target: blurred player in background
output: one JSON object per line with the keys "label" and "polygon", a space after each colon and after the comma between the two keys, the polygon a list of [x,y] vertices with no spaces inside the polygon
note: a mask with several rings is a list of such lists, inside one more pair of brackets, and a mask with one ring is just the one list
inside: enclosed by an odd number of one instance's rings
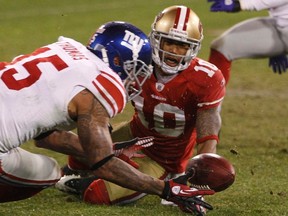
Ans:
{"label": "blurred player in background", "polygon": [[208,0],[208,2],[213,2],[210,9],[213,12],[223,11],[226,12],[238,12],[242,10],[257,11],[268,9],[270,17],[260,17],[251,19],[238,23],[226,31],[212,42],[211,46],[211,50],[209,58],[209,62],[214,63],[222,72],[228,84],[230,77],[231,64],[233,60],[244,58],[262,58],[269,57],[269,65],[275,73],[280,73],[285,72],[288,67],[288,61],[287,57],[288,51],[288,0],[221,0]]}
{"label": "blurred player in background", "polygon": [[[93,174],[128,188],[146,193],[153,194],[175,202],[184,210],[188,212],[193,210],[195,202],[194,196],[205,194],[214,194],[212,190],[203,190],[191,189],[178,180],[162,181],[142,173],[113,155],[112,142],[108,127],[109,120],[124,109],[126,102],[141,93],[141,85],[151,74],[149,65],[151,61],[151,49],[148,39],[144,33],[133,25],[122,22],[110,22],[100,27],[92,37],[87,47],[72,39],[60,37],[58,42],[39,48],[30,54],[18,56],[11,62],[0,62],[0,69],[1,78],[0,85],[1,110],[0,131],[0,202],[16,201],[30,197],[43,189],[55,184],[60,178],[62,173],[56,161],[49,157],[32,153],[20,148],[21,144],[31,139],[35,139],[37,146],[47,148],[58,152],[81,157],[85,162]],[[78,136],[68,130],[77,128]],[[179,190],[187,192],[181,194]],[[185,178],[181,182],[186,183]],[[175,186],[178,190],[174,190]]]}
{"label": "blurred player in background", "polygon": [[[138,167],[140,171],[159,178],[171,178],[179,176],[184,173],[188,160],[193,156],[193,149],[197,147],[197,154],[204,153],[216,153],[216,149],[221,123],[219,108],[225,94],[225,81],[221,72],[212,64],[197,57],[203,36],[202,25],[197,15],[190,8],[183,6],[172,6],[159,13],[152,25],[152,30],[150,34],[150,40],[153,50],[153,56],[154,70],[152,76],[144,83],[142,93],[133,99],[132,103],[135,109],[134,116],[130,122],[115,130],[112,135],[113,141],[127,140],[137,137],[154,136],[154,144],[150,147],[141,150],[147,157],[134,159],[138,163],[128,162]],[[132,202],[144,195],[108,183],[100,179],[88,182],[73,176],[64,176],[57,185],[64,191],[77,191],[82,194],[84,200],[96,204],[102,204],[97,197],[101,196],[105,198],[107,205]],[[70,169],[82,169],[77,160],[70,157],[68,164]],[[86,195],[88,190],[90,197]],[[94,196],[90,194],[94,190]]]}

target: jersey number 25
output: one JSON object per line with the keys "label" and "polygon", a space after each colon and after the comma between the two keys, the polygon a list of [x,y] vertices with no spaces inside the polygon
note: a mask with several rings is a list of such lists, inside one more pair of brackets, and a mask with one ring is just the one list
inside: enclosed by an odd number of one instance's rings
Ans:
{"label": "jersey number 25", "polygon": [[[42,57],[36,56],[39,54],[46,52],[50,50],[48,47],[44,47],[37,50],[31,54],[29,55],[24,55],[17,58],[10,64],[2,65],[0,63],[0,70],[6,70],[2,73],[1,78],[2,80],[9,89],[13,90],[17,90],[17,91],[30,86],[36,82],[40,77],[41,75],[41,71],[38,66],[39,63],[49,63],[53,65],[56,69],[58,71],[60,71],[68,67],[68,66],[59,56],[55,55],[48,56]],[[33,56],[36,58],[31,58],[31,60],[27,61],[26,62],[22,64],[23,69],[25,70],[22,69],[18,71],[15,67],[9,67],[12,65],[18,62],[18,64],[22,60],[27,58]],[[15,76],[16,74],[27,73],[29,74],[24,78],[16,79]]]}

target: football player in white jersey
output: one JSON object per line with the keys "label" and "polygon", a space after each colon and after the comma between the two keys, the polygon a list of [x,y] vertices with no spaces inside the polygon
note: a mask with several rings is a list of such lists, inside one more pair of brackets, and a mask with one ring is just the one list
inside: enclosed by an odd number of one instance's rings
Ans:
{"label": "football player in white jersey", "polygon": [[[145,34],[133,25],[123,22],[109,22],[98,29],[92,37],[87,47],[72,39],[62,37],[56,42],[37,49],[30,54],[18,56],[12,62],[0,62],[0,114],[0,202],[14,201],[30,197],[47,187],[55,184],[61,178],[61,171],[56,161],[49,157],[26,151],[19,146],[29,140],[35,139],[38,146],[43,147],[82,158],[93,174],[120,185],[134,190],[159,196],[175,202],[185,211],[192,211],[197,200],[194,196],[205,194],[214,194],[213,190],[206,189],[202,190],[193,189],[175,180],[165,182],[142,173],[113,155],[112,142],[108,127],[109,120],[125,108],[128,93],[128,101],[140,93],[142,84],[151,74],[150,66],[151,60],[151,47]],[[68,130],[77,128],[78,136]],[[174,187],[181,190],[176,191]]]}
{"label": "football player in white jersey", "polygon": [[243,10],[253,10],[258,11],[268,9],[270,16],[253,18],[239,23],[230,28],[212,42],[211,46],[211,50],[209,58],[209,62],[215,64],[222,72],[226,80],[226,83],[228,83],[230,76],[231,65],[233,60],[245,58],[269,58],[269,66],[272,67],[273,71],[280,74],[288,69],[288,62],[287,58],[288,50],[288,0],[208,0],[208,2],[213,2],[210,9],[213,12],[221,11],[232,12],[237,12]]}
{"label": "football player in white jersey", "polygon": [[[221,125],[221,117],[218,109],[225,96],[225,81],[221,72],[212,64],[204,60],[197,58],[203,36],[202,25],[196,13],[186,6],[171,6],[160,12],[153,23],[150,35],[150,40],[153,50],[154,71],[150,78],[144,83],[142,93],[132,100],[135,111],[133,118],[129,123],[115,130],[112,135],[114,141],[128,140],[134,137],[154,136],[154,144],[142,151],[147,157],[133,159],[138,163],[140,171],[159,178],[173,178],[184,173],[188,160],[193,156],[193,149],[197,147],[197,154],[204,153],[216,153],[219,132]],[[115,204],[132,202],[141,197],[139,193],[108,183],[98,178],[88,186],[82,193],[84,200],[95,204],[101,203],[97,197],[102,197],[101,201],[105,200],[105,204]],[[67,186],[67,191],[74,186],[84,183],[83,179],[63,178],[59,183]],[[79,164],[70,158],[68,165],[74,169],[80,168]],[[200,209],[198,215],[205,214]]]}

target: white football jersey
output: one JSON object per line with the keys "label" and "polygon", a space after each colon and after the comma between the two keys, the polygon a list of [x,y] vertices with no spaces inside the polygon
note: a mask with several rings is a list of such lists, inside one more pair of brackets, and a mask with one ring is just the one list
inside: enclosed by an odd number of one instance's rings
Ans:
{"label": "white football jersey", "polygon": [[270,16],[275,18],[278,25],[282,27],[287,27],[288,25],[288,0],[240,0],[241,8],[243,10],[255,10],[259,11],[261,10],[268,9],[269,11]]}
{"label": "white football jersey", "polygon": [[6,152],[10,149],[16,147],[46,131],[53,129],[72,129],[76,126],[68,114],[68,104],[75,95],[84,89],[90,90],[105,108],[111,118],[124,109],[126,102],[126,92],[120,77],[114,72],[104,63],[84,46],[72,39],[60,37],[58,42],[39,48],[31,54],[19,56],[9,63],[5,62],[0,62],[0,146],[0,152]]}

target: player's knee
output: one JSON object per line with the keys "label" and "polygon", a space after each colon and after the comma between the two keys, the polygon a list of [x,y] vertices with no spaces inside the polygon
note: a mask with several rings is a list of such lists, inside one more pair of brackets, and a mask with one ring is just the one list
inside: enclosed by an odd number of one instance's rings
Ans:
{"label": "player's knee", "polygon": [[98,179],[94,181],[93,181],[85,191],[83,195],[83,200],[86,202],[99,205],[112,205],[108,192],[108,191],[104,182],[102,179]]}

